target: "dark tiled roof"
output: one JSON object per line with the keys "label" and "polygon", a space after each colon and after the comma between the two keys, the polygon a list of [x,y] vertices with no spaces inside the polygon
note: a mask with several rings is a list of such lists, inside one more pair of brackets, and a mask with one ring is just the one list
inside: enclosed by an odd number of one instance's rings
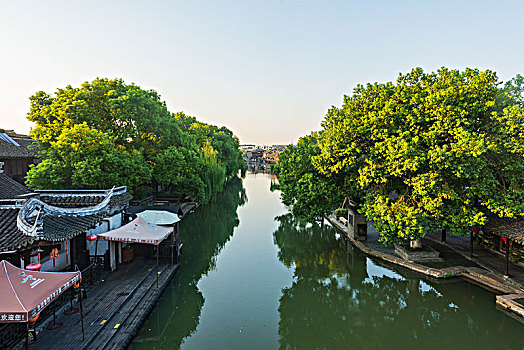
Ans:
{"label": "dark tiled roof", "polygon": [[517,242],[524,245],[524,217],[514,218],[502,218],[492,215],[488,217],[488,223],[485,225],[484,230],[499,236],[504,237]]}
{"label": "dark tiled roof", "polygon": [[42,194],[40,196],[41,200],[46,203],[54,206],[66,208],[76,208],[93,206],[101,203],[105,196],[102,195],[98,196],[85,195],[77,196],[67,195],[69,196],[58,196]]}
{"label": "dark tiled roof", "polygon": [[11,209],[0,208],[0,251],[9,251],[14,250],[32,243],[34,240],[34,238],[26,235],[17,228],[17,217],[19,209],[15,208]]}
{"label": "dark tiled roof", "polygon": [[31,193],[32,191],[28,188],[20,184],[4,173],[0,173],[0,199],[13,199],[23,194]]}
{"label": "dark tiled roof", "polygon": [[4,140],[0,139],[0,158],[37,158],[38,150],[32,146],[36,141],[28,137],[20,137],[16,136],[11,138],[21,146],[17,146],[8,142]]}
{"label": "dark tiled roof", "polygon": [[[49,195],[41,192],[40,196],[41,200],[46,203],[54,206],[66,208],[77,208],[93,206],[98,204],[102,202],[107,195],[71,195],[63,196]],[[127,192],[122,193],[111,196],[110,205],[117,205],[128,202],[133,198],[132,195]]]}
{"label": "dark tiled roof", "polygon": [[45,215],[43,219],[43,232],[42,239],[50,241],[61,241],[69,239],[81,234],[94,227],[104,218],[104,215],[98,214],[97,215],[79,216],[67,216]]}
{"label": "dark tiled roof", "polygon": [[[73,191],[69,193],[65,191],[51,192],[41,191],[41,201],[35,198],[24,201],[23,208],[20,201],[3,201],[0,210],[0,251],[7,251],[14,250],[32,243],[36,240],[59,241],[70,239],[93,228],[108,215],[108,206],[128,203],[132,196],[121,187],[102,208],[90,208],[102,204],[107,195],[106,191],[92,192]],[[17,217],[20,211],[26,210],[31,213],[33,204],[44,209],[46,204],[53,206],[43,210],[42,224],[38,224],[37,229],[34,233],[36,237],[26,234],[17,227]],[[4,175],[4,178],[0,176],[0,190],[3,182],[14,186],[7,186],[10,192],[0,193],[12,199],[14,194],[32,193],[32,191],[21,185],[15,188],[18,192],[14,192],[15,181]],[[33,226],[36,216],[29,215],[24,218],[29,228]]]}

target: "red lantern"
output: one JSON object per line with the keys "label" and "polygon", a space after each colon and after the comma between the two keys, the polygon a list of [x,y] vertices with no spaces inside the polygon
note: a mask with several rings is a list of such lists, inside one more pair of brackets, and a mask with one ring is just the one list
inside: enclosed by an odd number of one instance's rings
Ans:
{"label": "red lantern", "polygon": [[89,241],[89,244],[93,244],[94,242],[97,238],[97,236],[93,234],[89,235],[85,238]]}
{"label": "red lantern", "polygon": [[29,322],[34,323],[32,322],[36,322],[36,321],[39,317],[40,313],[37,314],[37,315],[30,319],[29,318]]}
{"label": "red lantern", "polygon": [[31,264],[30,264],[26,266],[26,270],[35,271],[40,271],[41,267],[41,264],[39,263],[33,263]]}
{"label": "red lantern", "polygon": [[474,230],[473,228],[473,234],[475,234],[475,235],[479,233],[480,229],[479,228],[475,228]]}
{"label": "red lantern", "polygon": [[51,259],[53,259],[53,268],[55,268],[55,259],[60,257],[59,253],[57,248],[53,248],[51,251],[50,256]]}

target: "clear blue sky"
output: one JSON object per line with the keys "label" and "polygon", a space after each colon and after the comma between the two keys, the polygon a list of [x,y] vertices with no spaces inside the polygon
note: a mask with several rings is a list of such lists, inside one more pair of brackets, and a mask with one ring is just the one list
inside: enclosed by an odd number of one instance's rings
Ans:
{"label": "clear blue sky", "polygon": [[300,1],[278,0],[254,1],[106,1],[24,1],[0,0],[0,128],[14,129],[18,132],[28,132],[32,124],[25,119],[29,108],[28,97],[41,89],[52,94],[58,87],[75,86],[98,77],[119,78],[159,92],[171,111],[183,111],[205,122],[227,126],[245,143],[267,144],[296,142],[299,137],[320,128],[320,122],[331,105],[340,106],[344,94],[349,94],[358,83],[393,81],[399,74],[419,65],[428,72],[443,66],[454,68],[474,67],[495,70],[501,80],[506,81],[518,73],[524,74],[524,0],[468,1],[453,0],[343,1]]}

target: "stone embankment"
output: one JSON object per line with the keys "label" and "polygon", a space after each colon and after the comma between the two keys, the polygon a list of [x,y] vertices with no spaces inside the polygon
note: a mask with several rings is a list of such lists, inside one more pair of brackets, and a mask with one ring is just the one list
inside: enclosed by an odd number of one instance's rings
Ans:
{"label": "stone embankment", "polygon": [[[406,260],[396,255],[394,251],[388,252],[369,245],[362,241],[354,239],[349,233],[347,226],[334,216],[326,216],[326,219],[356,247],[367,255],[425,275],[433,278],[440,279],[459,277],[497,294],[496,299],[496,304],[502,308],[511,312],[513,316],[517,316],[524,321],[524,285],[513,279],[495,272],[480,261],[470,256],[463,250],[450,244],[441,243],[431,237],[427,238],[425,243],[430,244],[432,249],[440,251],[442,257],[445,249],[447,251],[446,255],[450,256],[450,252],[461,255],[464,261],[472,262],[474,266],[465,266],[457,265],[440,268],[430,267],[420,263]],[[524,279],[524,269],[514,272],[514,274],[521,275]]]}

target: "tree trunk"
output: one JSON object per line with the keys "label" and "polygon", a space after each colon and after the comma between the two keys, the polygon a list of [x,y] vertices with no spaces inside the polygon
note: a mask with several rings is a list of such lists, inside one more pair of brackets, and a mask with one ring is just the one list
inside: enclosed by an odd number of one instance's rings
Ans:
{"label": "tree trunk", "polygon": [[422,242],[420,237],[418,238],[410,241],[410,248],[414,249],[421,248],[422,248]]}

